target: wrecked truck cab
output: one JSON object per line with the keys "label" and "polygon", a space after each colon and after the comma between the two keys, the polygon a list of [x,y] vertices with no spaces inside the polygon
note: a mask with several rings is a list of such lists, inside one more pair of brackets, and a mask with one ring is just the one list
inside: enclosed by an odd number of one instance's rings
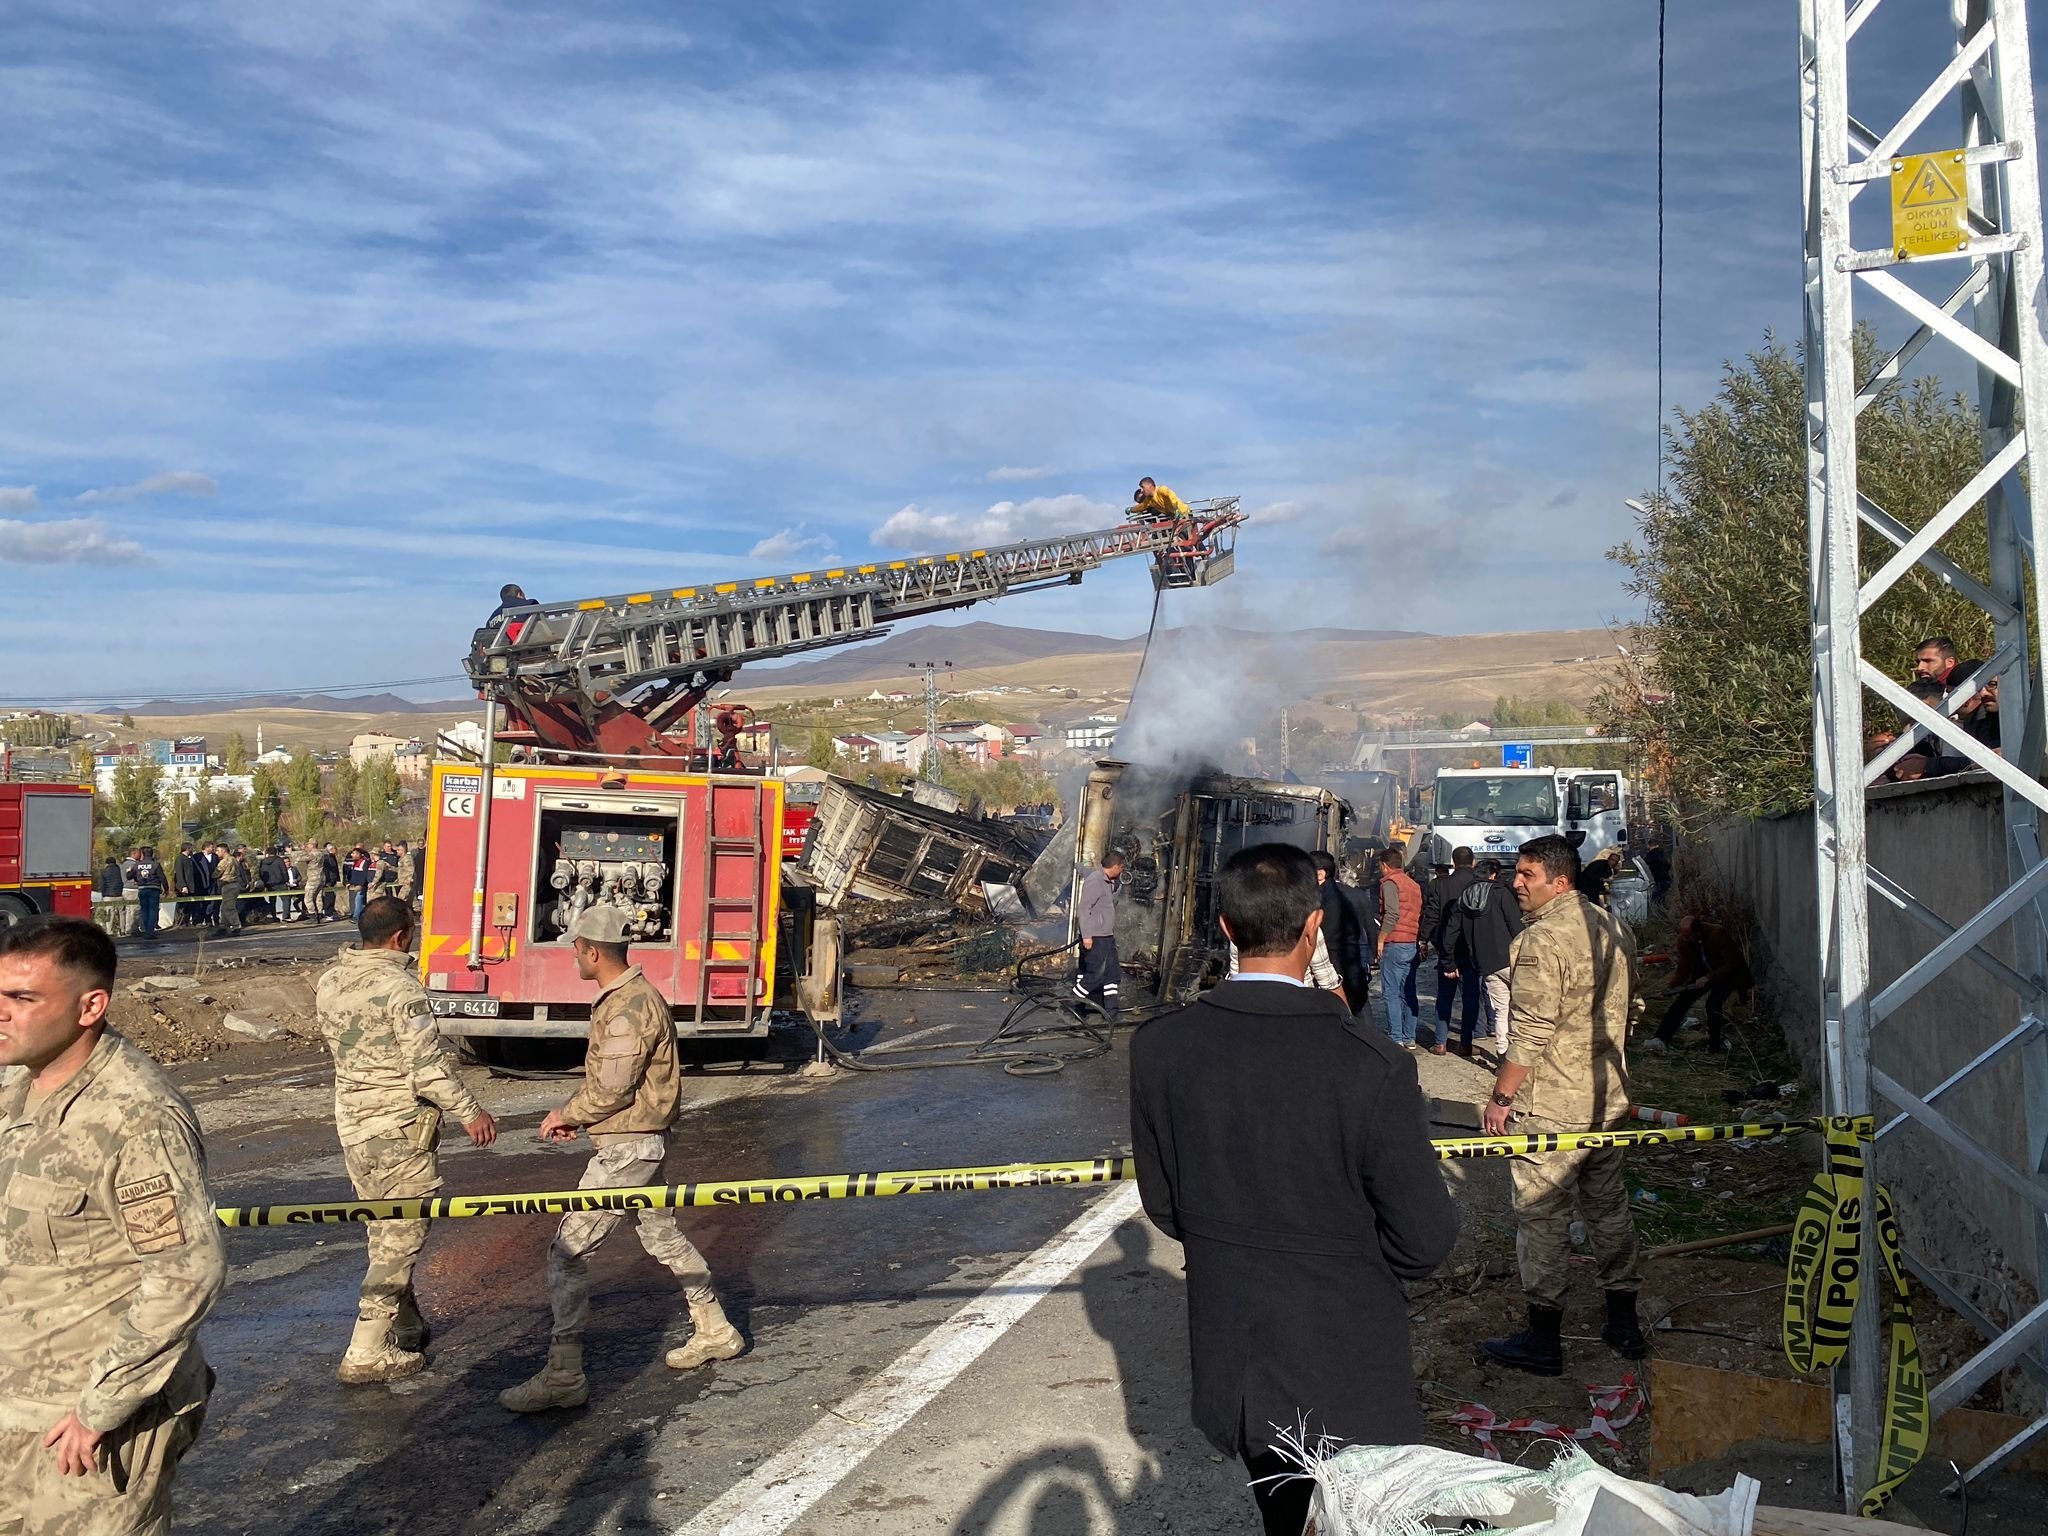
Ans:
{"label": "wrecked truck cab", "polygon": [[[1246,778],[1203,768],[1194,771],[1102,759],[1091,772],[1081,793],[1068,876],[1070,914],[1078,913],[1079,884],[1112,847],[1125,856],[1126,874],[1117,903],[1117,950],[1128,981],[1149,990],[1159,1002],[1185,1002],[1222,978],[1227,970],[1228,946],[1218,922],[1213,888],[1222,864],[1244,847],[1270,842],[1340,854],[1352,815],[1346,801],[1321,786]],[[1040,883],[1035,869],[1027,889]],[[1078,936],[1070,915],[1070,940]]]}

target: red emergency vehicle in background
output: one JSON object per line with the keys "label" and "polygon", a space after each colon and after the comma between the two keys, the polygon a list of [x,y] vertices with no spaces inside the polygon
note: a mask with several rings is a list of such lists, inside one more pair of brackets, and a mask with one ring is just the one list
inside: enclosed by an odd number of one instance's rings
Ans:
{"label": "red emergency vehicle in background", "polygon": [[[578,913],[600,903],[622,912],[631,957],[669,1000],[683,1035],[764,1034],[778,993],[819,1021],[838,1018],[838,927],[783,859],[797,853],[781,779],[689,770],[734,767],[747,709],[729,705],[716,720],[717,748],[698,746],[694,711],[745,663],[878,638],[897,620],[1081,579],[1109,559],[1149,555],[1158,588],[1208,586],[1233,570],[1237,502],[1197,504],[1197,521],[1139,518],[1110,529],[997,548],[555,604],[508,603],[476,632],[465,668],[488,708],[483,762],[436,765],[431,784],[420,968],[444,1033],[478,1037],[584,1036],[596,985],[578,978],[566,933]],[[502,746],[520,760],[495,763]]]}
{"label": "red emergency vehicle in background", "polygon": [[93,872],[92,791],[88,785],[60,783],[0,782],[0,926],[42,913],[90,917]]}

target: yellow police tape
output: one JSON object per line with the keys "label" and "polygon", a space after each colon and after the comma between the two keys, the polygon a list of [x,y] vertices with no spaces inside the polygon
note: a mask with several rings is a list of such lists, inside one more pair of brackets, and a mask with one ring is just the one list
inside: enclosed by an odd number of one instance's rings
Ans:
{"label": "yellow police tape", "polygon": [[[1785,1354],[1796,1372],[1835,1369],[1846,1355],[1861,1286],[1861,1228],[1869,1208],[1862,1147],[1874,1134],[1870,1117],[1838,1117],[1821,1123],[1827,1139],[1826,1164],[1804,1195],[1792,1238],[1782,1319]],[[1895,1294],[1888,1313],[1889,1341],[1886,1402],[1875,1477],[1860,1501],[1865,1517],[1877,1514],[1926,1453],[1930,1428],[1928,1391],[1914,1326],[1911,1289],[1902,1258],[1896,1217],[1887,1188],[1875,1186],[1876,1233],[1882,1262]]]}
{"label": "yellow police tape", "polygon": [[[1439,1160],[1513,1157],[1591,1149],[1641,1149],[1825,1132],[1828,1163],[1806,1192],[1793,1233],[1783,1314],[1784,1348],[1798,1372],[1833,1369],[1845,1355],[1860,1285],[1860,1239],[1865,1200],[1862,1144],[1872,1138],[1875,1122],[1866,1116],[1755,1123],[1443,1138],[1432,1141]],[[1102,1185],[1135,1179],[1133,1159],[1113,1156],[1083,1160],[1027,1162],[960,1168],[863,1172],[617,1188],[216,1208],[222,1225],[239,1228],[513,1215],[559,1216],[579,1212],[706,1208],[940,1193]],[[1878,1477],[1863,1500],[1863,1512],[1874,1515],[1924,1455],[1928,1438],[1928,1395],[1912,1321],[1911,1298],[1889,1193],[1880,1186],[1876,1194],[1879,1246],[1896,1295],[1890,1311],[1890,1369]]]}
{"label": "yellow police tape", "polygon": [[[216,1216],[228,1227],[268,1227],[389,1220],[444,1219],[499,1215],[559,1215],[582,1211],[707,1208],[736,1205],[1102,1184],[1134,1179],[1136,1170],[1130,1158],[1104,1157],[1086,1160],[1013,1163],[966,1168],[848,1173],[619,1188],[219,1208]],[[1439,1159],[1507,1157],[1596,1148],[1635,1148],[1796,1134],[1820,1128],[1820,1121],[1446,1138],[1433,1142]]]}

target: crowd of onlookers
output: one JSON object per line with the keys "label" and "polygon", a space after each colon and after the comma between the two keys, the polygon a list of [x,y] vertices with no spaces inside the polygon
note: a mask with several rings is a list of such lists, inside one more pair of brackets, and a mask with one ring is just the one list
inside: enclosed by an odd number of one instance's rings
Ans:
{"label": "crowd of onlookers", "polygon": [[164,926],[209,928],[229,934],[257,923],[328,922],[358,918],[368,900],[388,894],[414,905],[423,881],[424,849],[402,839],[374,848],[357,843],[344,855],[335,844],[292,846],[281,842],[266,850],[226,844],[183,844],[171,862],[161,860],[153,847],[135,847],[125,860],[109,853],[95,882],[95,904],[112,908],[105,924],[116,934],[154,937]]}
{"label": "crowd of onlookers", "polygon": [[[1908,686],[1909,693],[1940,711],[1943,700],[1974,680],[1976,689],[1948,716],[1970,736],[2000,751],[1999,677],[1976,678],[1984,662],[1959,659],[1954,641],[1948,636],[1930,636],[1915,649],[1914,677]],[[1877,782],[1908,782],[1967,771],[1972,764],[1949,744],[1925,735],[1894,761]],[[1914,723],[1901,710],[1896,730],[1871,733],[1867,756],[1874,758],[1912,729]]]}

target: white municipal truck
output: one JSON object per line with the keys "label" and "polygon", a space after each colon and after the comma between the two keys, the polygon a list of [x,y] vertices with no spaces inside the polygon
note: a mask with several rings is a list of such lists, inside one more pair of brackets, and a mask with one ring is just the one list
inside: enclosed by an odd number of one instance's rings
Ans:
{"label": "white municipal truck", "polygon": [[1528,768],[1444,769],[1436,775],[1427,842],[1427,863],[1449,866],[1455,848],[1470,847],[1477,859],[1496,858],[1511,867],[1522,844],[1541,836],[1560,833],[1572,839],[1586,861],[1629,842],[1627,785],[1621,774],[1613,769]]}

